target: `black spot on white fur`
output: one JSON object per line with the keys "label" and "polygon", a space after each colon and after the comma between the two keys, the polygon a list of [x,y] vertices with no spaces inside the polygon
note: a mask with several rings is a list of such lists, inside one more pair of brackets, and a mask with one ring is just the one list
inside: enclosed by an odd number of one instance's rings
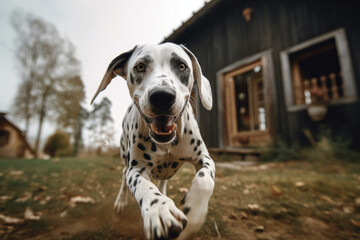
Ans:
{"label": "black spot on white fur", "polygon": [[150,205],[151,206],[155,204],[160,200],[156,199],[152,201]]}
{"label": "black spot on white fur", "polygon": [[138,163],[136,160],[132,160],[131,165],[131,166],[135,166],[139,164]]}
{"label": "black spot on white fur", "polygon": [[171,166],[174,170],[178,165],[178,162],[173,162]]}
{"label": "black spot on white fur", "polygon": [[141,143],[140,142],[137,146],[140,150],[144,151],[145,150],[145,146]]}
{"label": "black spot on white fur", "polygon": [[130,81],[133,85],[134,83],[134,76],[131,72],[130,74]]}
{"label": "black spot on white fur", "polygon": [[143,155],[146,160],[151,160],[151,156],[149,154],[145,153]]}
{"label": "black spot on white fur", "polygon": [[[172,70],[183,84],[186,86],[187,86],[189,81],[190,75],[191,72],[189,67],[184,64],[187,62],[175,53],[172,53],[171,55],[172,57],[170,61],[170,63]],[[179,65],[181,64],[183,64],[187,67],[183,71],[179,70]]]}
{"label": "black spot on white fur", "polygon": [[156,143],[152,142],[151,147],[151,151],[156,152],[157,150],[157,148]]}

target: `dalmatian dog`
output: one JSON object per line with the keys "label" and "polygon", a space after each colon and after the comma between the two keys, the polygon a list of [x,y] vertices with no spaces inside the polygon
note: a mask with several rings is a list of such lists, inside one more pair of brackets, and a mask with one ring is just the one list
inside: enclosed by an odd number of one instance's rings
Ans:
{"label": "dalmatian dog", "polygon": [[[127,204],[127,187],[135,198],[140,207],[143,220],[144,234],[146,239],[188,239],[201,228],[205,220],[208,209],[208,202],[214,189],[215,165],[201,136],[190,102],[191,93],[195,80],[196,82],[202,104],[209,111],[212,107],[212,95],[209,81],[203,76],[199,63],[193,53],[184,46],[171,43],[165,43],[157,45],[147,45],[137,46],[133,49],[118,56],[111,62],[94,97],[91,102],[93,102],[97,95],[106,88],[113,78],[117,75],[125,79],[133,102],[129,107],[123,121],[123,131],[121,139],[121,157],[125,164],[120,190],[114,205],[115,212],[123,212]],[[166,196],[166,183],[186,161],[195,166],[196,174],[189,190],[182,200],[180,209],[174,204],[173,200]],[[158,180],[158,185],[153,184],[154,180]]]}

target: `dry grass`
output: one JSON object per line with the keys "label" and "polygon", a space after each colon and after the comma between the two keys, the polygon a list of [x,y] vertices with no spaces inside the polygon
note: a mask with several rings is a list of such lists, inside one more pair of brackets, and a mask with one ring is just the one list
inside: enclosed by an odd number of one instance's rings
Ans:
{"label": "dry grass", "polygon": [[[245,167],[238,170],[217,167],[215,191],[211,199],[207,222],[196,238],[204,239],[242,239],[360,239],[360,229],[357,225],[360,221],[360,205],[356,201],[360,196],[360,164],[343,161],[319,162],[298,161],[285,163],[268,163],[254,167]],[[113,158],[64,158],[46,161],[40,160],[0,160],[0,214],[24,219],[24,210],[28,207],[37,214],[42,213],[40,221],[27,221],[19,225],[6,225],[0,221],[0,239],[87,239],[142,239],[142,222],[137,204],[131,196],[128,208],[122,216],[116,216],[112,211],[112,205],[120,185],[121,167],[118,167],[121,160]],[[189,188],[195,171],[192,166],[186,165],[168,182],[168,196],[174,199],[175,203],[179,203],[183,195],[179,190],[180,186]],[[68,201],[75,196],[91,197],[95,202],[79,204],[71,208]],[[14,170],[23,172],[16,176]],[[26,199],[23,203],[19,199]]]}

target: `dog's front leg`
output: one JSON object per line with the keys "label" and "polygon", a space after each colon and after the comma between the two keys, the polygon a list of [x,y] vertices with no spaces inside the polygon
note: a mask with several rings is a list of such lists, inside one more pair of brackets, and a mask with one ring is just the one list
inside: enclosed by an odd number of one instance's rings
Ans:
{"label": "dog's front leg", "polygon": [[197,172],[192,182],[192,184],[188,192],[184,197],[181,202],[183,211],[188,218],[188,222],[187,226],[184,230],[179,237],[179,239],[189,239],[190,236],[200,230],[201,227],[205,221],[208,208],[208,202],[213,192],[215,184],[215,165],[212,159],[207,155],[200,156],[193,163],[196,168]]}
{"label": "dog's front leg", "polygon": [[126,182],[131,192],[134,196],[140,207],[144,225],[145,239],[172,239],[178,237],[185,227],[187,223],[187,219],[183,212],[177,208],[172,200],[160,192],[156,185],[151,182],[148,174],[145,170],[146,166],[132,159],[131,165],[126,174]]}

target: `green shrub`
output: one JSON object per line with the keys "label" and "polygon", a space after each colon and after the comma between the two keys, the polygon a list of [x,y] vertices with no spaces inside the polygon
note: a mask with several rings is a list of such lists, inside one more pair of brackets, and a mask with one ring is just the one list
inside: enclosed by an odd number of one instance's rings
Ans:
{"label": "green shrub", "polygon": [[325,136],[322,136],[315,146],[310,148],[306,149],[306,159],[310,161],[322,161],[337,160],[355,162],[360,162],[360,153],[354,151],[350,149],[351,142],[347,140],[341,138],[337,138]]}
{"label": "green shrub", "polygon": [[272,161],[283,162],[293,160],[297,160],[302,158],[302,156],[299,145],[295,144],[289,145],[283,141],[279,140],[275,140],[277,141],[273,141],[268,145],[262,149],[262,153],[260,157],[261,162],[262,161]]}
{"label": "green shrub", "polygon": [[63,156],[71,153],[70,144],[70,138],[69,134],[60,131],[56,131],[55,133],[49,136],[47,140],[44,148],[44,152],[52,157],[59,156]]}
{"label": "green shrub", "polygon": [[315,162],[319,162],[334,161],[345,161],[356,162],[360,163],[360,153],[355,151],[351,150],[351,141],[343,137],[334,136],[329,129],[323,128],[315,138],[313,134],[309,129],[304,129],[303,132],[308,139],[312,146],[305,148],[300,148],[299,144],[288,144],[281,140],[276,140],[272,142],[264,148],[260,159],[263,161],[277,161],[281,162],[301,159]]}

